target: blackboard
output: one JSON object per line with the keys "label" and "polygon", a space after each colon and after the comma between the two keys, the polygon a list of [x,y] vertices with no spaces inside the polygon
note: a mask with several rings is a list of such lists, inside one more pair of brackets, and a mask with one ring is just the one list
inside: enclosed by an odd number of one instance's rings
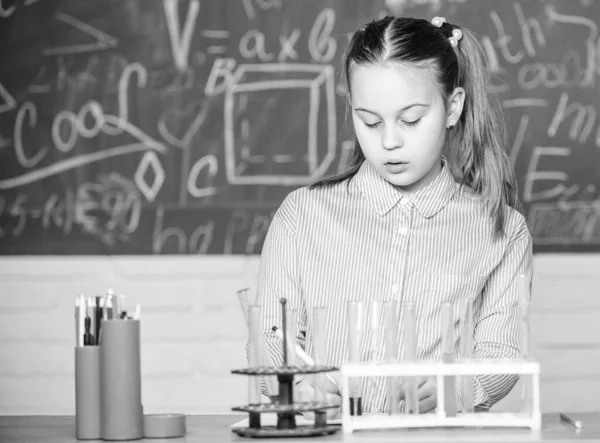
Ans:
{"label": "blackboard", "polygon": [[0,254],[259,254],[271,219],[284,197],[293,190],[346,167],[353,138],[346,116],[340,63],[351,32],[369,20],[388,13],[429,18],[439,15],[477,31],[489,59],[494,85],[509,119],[510,142],[507,149],[514,162],[521,196],[534,239],[534,251],[599,251],[600,245],[598,190],[600,186],[600,127],[596,113],[600,98],[596,82],[600,69],[599,35],[600,1],[401,0],[0,0]]}

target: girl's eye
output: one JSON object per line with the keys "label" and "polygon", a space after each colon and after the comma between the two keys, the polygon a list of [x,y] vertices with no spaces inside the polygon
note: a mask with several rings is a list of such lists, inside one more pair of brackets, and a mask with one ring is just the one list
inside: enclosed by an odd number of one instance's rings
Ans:
{"label": "girl's eye", "polygon": [[[415,126],[420,122],[421,118],[418,119],[413,121],[402,121],[403,124],[410,127],[411,126]],[[369,128],[371,129],[375,129],[377,127],[382,123],[380,121],[372,124],[370,124],[365,122],[364,124]]]}
{"label": "girl's eye", "polygon": [[413,121],[403,121],[403,123],[407,126],[415,126],[420,122],[421,118],[418,119]]}

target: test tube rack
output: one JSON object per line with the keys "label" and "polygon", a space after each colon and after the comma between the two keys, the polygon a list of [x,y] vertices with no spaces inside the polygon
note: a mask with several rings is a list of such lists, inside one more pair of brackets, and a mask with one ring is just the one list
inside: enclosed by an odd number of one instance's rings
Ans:
{"label": "test tube rack", "polygon": [[[539,381],[540,367],[538,362],[527,359],[478,359],[458,359],[451,363],[435,360],[427,360],[411,362],[348,362],[341,365],[342,392],[347,393],[350,388],[350,377],[400,377],[433,376],[437,378],[437,390],[438,404],[436,412],[416,415],[408,414],[374,414],[350,415],[350,399],[348,395],[343,395],[342,419],[342,429],[345,434],[350,434],[356,430],[400,428],[463,427],[503,427],[528,428],[538,432],[541,428],[540,393]],[[515,374],[527,376],[523,381],[532,394],[523,399],[528,402],[521,413],[472,413],[460,412],[454,416],[448,416],[444,408],[444,388],[445,376],[470,376],[487,374]]]}
{"label": "test tube rack", "polygon": [[[327,409],[339,408],[338,405],[321,402],[295,402],[293,393],[294,379],[296,375],[314,374],[337,371],[338,367],[319,365],[298,367],[294,366],[270,367],[258,367],[233,370],[232,373],[250,376],[277,376],[279,387],[278,402],[245,405],[231,408],[234,411],[245,412],[249,413],[249,426],[231,429],[240,436],[262,438],[273,437],[279,438],[288,437],[307,437],[327,435],[332,434],[340,430],[340,426],[327,423]],[[297,425],[295,418],[297,413],[313,411],[315,416],[314,425]],[[277,426],[261,426],[261,417],[262,413],[277,413]]]}

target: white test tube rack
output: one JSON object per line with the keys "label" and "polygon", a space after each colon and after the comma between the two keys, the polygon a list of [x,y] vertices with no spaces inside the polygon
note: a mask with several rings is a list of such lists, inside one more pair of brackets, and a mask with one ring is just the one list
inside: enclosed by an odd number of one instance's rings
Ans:
{"label": "white test tube rack", "polygon": [[[350,399],[348,395],[343,395],[342,420],[342,433],[349,434],[356,430],[400,428],[465,427],[503,427],[526,428],[536,431],[541,430],[540,393],[539,377],[540,367],[538,362],[526,359],[470,360],[459,359],[451,363],[446,363],[436,360],[428,360],[413,362],[346,362],[340,368],[342,379],[342,393],[349,393],[350,378],[359,377],[376,376],[380,377],[435,376],[437,380],[438,405],[435,413],[429,413],[416,415],[404,414],[393,415],[377,414],[350,415]],[[513,413],[488,412],[482,413],[459,413],[451,417],[447,416],[444,407],[444,376],[487,375],[506,374],[518,374],[525,377],[522,382],[530,384],[531,389],[530,404],[523,409],[529,412]]]}

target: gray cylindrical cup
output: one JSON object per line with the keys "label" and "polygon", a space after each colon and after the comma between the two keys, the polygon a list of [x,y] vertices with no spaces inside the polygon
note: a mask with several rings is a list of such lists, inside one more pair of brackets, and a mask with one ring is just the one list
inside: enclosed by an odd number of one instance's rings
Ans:
{"label": "gray cylindrical cup", "polygon": [[134,440],[143,438],[143,411],[141,401],[141,378],[140,325],[139,320],[119,319],[121,320],[106,320],[102,322],[101,331],[101,360],[100,369],[101,391],[101,439],[106,440]]}
{"label": "gray cylindrical cup", "polygon": [[101,438],[100,385],[100,350],[98,346],[79,346],[75,348],[75,426],[76,438],[79,440],[97,440]]}

